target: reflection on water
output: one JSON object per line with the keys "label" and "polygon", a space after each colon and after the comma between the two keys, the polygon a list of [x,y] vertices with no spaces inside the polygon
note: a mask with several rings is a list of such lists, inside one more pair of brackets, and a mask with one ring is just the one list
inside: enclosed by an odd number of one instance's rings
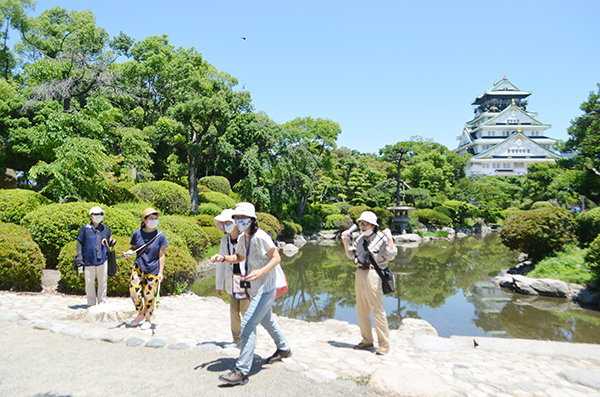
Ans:
{"label": "reflection on water", "polygon": [[[516,263],[517,255],[503,247],[498,235],[489,235],[484,238],[470,237],[458,240],[423,243],[416,247],[399,247],[398,257],[390,265],[396,276],[396,292],[384,298],[384,306],[391,329],[399,327],[403,317],[422,318],[432,324],[441,336],[460,335],[509,337],[593,343],[600,343],[600,313],[578,308],[564,299],[526,296],[503,291],[492,284],[490,279]],[[291,259],[282,254],[282,262],[289,284],[288,293],[275,302],[274,311],[280,315],[310,321],[322,321],[333,318],[356,324],[354,285],[354,266],[346,257],[342,245],[320,246],[307,244]]]}

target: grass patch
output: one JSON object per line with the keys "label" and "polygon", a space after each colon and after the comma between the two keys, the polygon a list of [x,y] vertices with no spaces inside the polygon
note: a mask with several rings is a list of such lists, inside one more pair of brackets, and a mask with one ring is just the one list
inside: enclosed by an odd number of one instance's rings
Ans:
{"label": "grass patch", "polygon": [[585,285],[593,278],[589,267],[585,262],[584,258],[587,250],[582,249],[575,245],[570,245],[564,250],[551,257],[547,257],[536,264],[535,269],[527,274],[528,277],[537,278],[548,278],[562,280],[566,282],[575,283]]}
{"label": "grass patch", "polygon": [[366,385],[369,381],[371,377],[371,375],[359,375],[361,376],[353,377],[348,376],[344,377],[340,377],[339,379],[344,380],[349,380],[354,382],[358,385],[366,386]]}
{"label": "grass patch", "polygon": [[449,236],[449,232],[441,230],[436,230],[435,232],[423,231],[419,230],[414,233],[418,234],[421,237],[441,237],[446,238]]}
{"label": "grass patch", "polygon": [[212,256],[219,253],[219,245],[212,245],[214,246],[210,246],[207,250],[205,257],[207,259],[211,258]]}

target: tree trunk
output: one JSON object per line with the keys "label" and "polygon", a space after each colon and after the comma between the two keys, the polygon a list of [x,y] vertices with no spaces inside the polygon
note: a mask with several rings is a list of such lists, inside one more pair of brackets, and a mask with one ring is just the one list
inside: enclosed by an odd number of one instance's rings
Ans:
{"label": "tree trunk", "polygon": [[189,162],[188,179],[189,189],[191,201],[191,211],[194,215],[198,213],[198,206],[199,202],[198,193],[198,183],[196,173],[196,166],[198,161],[199,155],[197,154],[189,154]]}

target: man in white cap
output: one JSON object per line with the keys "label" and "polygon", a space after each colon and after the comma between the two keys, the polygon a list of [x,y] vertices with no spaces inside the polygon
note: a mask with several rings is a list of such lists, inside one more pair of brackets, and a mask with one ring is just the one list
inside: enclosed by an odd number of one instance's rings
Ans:
{"label": "man in white cap", "polygon": [[389,261],[394,260],[398,251],[393,242],[391,231],[387,228],[380,232],[376,214],[370,211],[364,211],[357,221],[361,234],[356,240],[352,247],[349,245],[350,230],[344,231],[341,236],[347,255],[357,266],[355,278],[356,309],[362,340],[354,349],[359,350],[369,350],[374,347],[370,313],[372,314],[379,345],[375,353],[382,356],[390,351],[389,336],[389,330],[386,313],[383,307],[383,298],[382,281],[370,260],[374,260],[381,270],[386,268]]}
{"label": "man in white cap", "polygon": [[[108,226],[101,224],[105,213],[99,206],[94,206],[89,211],[90,223],[83,226],[80,230],[77,239],[77,255],[74,262],[84,266],[85,286],[88,306],[92,306],[98,304],[106,302],[107,290],[107,246],[109,242],[113,245],[116,241],[111,239],[112,233]],[[96,278],[98,282],[98,286],[97,293],[95,286]]]}
{"label": "man in white cap", "polygon": [[229,263],[222,261],[216,261],[220,258],[218,255],[224,256],[235,254],[238,241],[239,231],[234,222],[232,216],[235,210],[231,209],[224,209],[222,213],[214,218],[215,226],[220,230],[226,233],[221,240],[220,244],[219,253],[211,257],[212,263],[217,262],[216,267],[216,287],[218,295],[222,296],[223,283],[229,296],[231,329],[235,344],[241,348],[241,321],[250,303],[249,297],[245,294],[234,294],[232,287],[234,275],[239,286],[239,279],[247,273],[243,267],[243,263]]}

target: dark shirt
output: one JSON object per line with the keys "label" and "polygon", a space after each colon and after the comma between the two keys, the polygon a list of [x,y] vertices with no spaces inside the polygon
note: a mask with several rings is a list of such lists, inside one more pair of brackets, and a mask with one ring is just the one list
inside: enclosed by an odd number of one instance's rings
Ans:
{"label": "dark shirt", "polygon": [[[152,243],[145,248],[141,254],[138,252],[135,262],[145,273],[158,274],[160,269],[159,262],[159,254],[160,248],[169,246],[166,236],[162,232]],[[143,246],[155,237],[160,231],[157,229],[151,233],[147,233],[141,229],[134,231],[134,232],[129,245],[135,246],[135,249]]]}
{"label": "dark shirt", "polygon": [[[82,245],[82,254],[83,264],[86,266],[96,266],[101,265],[107,260],[107,249],[105,245],[102,245],[102,253],[100,259],[97,258],[96,251],[96,235],[93,224],[90,223],[83,226],[80,230],[77,239]],[[108,226],[100,223],[97,229],[101,232],[100,237],[109,241],[112,234]]]}

